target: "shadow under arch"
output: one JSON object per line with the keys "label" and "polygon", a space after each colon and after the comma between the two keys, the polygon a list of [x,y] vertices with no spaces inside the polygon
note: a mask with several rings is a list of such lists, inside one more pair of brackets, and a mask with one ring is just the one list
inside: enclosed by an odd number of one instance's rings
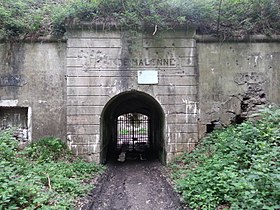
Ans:
{"label": "shadow under arch", "polygon": [[164,164],[166,163],[166,153],[164,137],[164,128],[165,118],[164,112],[161,106],[153,97],[146,93],[134,90],[130,91],[123,92],[115,96],[107,103],[103,109],[101,116],[101,126],[100,137],[101,141],[100,150],[100,162],[104,164],[108,159],[108,157],[112,157],[116,155],[115,150],[117,134],[117,120],[118,116],[129,113],[138,113],[143,114],[149,117],[150,121],[150,127],[149,138],[150,148],[152,153],[154,157],[158,159]]}

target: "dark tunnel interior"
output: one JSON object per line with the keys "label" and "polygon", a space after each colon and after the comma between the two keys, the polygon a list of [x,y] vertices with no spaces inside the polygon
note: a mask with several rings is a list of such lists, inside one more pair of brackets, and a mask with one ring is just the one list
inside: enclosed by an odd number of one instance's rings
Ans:
{"label": "dark tunnel interior", "polygon": [[[101,140],[102,138],[101,147],[101,163],[118,160],[123,162],[127,159],[139,158],[133,151],[140,152],[139,159],[150,159],[154,158],[158,159],[163,163],[165,163],[166,155],[164,141],[164,113],[159,103],[151,96],[145,93],[137,91],[129,91],[120,94],[112,98],[106,105],[103,110],[101,118]],[[143,157],[140,150],[146,150]]]}

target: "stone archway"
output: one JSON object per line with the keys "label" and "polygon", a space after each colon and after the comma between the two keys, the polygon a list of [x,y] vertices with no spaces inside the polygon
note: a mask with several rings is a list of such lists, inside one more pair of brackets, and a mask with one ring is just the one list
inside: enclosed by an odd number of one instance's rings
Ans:
{"label": "stone archway", "polygon": [[102,112],[101,117],[101,132],[100,159],[102,163],[106,162],[109,156],[115,155],[117,132],[117,118],[124,114],[133,113],[137,113],[142,114],[148,116],[149,120],[149,143],[151,151],[155,157],[159,159],[165,164],[166,158],[166,154],[164,136],[164,113],[159,103],[151,96],[143,92],[135,91],[128,91],[119,94],[111,99],[105,106]]}

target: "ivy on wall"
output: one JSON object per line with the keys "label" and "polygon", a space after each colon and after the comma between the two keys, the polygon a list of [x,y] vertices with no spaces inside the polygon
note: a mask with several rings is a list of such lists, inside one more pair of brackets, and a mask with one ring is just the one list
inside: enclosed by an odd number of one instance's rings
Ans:
{"label": "ivy on wall", "polygon": [[0,0],[0,38],[5,39],[18,38],[22,39],[50,35],[61,37],[65,33],[67,24],[78,24],[82,20],[88,21],[93,25],[116,26],[122,29],[126,29],[138,31],[150,27],[154,28],[154,33],[161,30],[173,28],[180,26],[192,25],[197,27],[199,33],[213,34],[226,37],[233,36],[242,36],[250,34],[279,34],[280,28],[280,0],[176,0],[140,0],[136,1],[132,0]]}

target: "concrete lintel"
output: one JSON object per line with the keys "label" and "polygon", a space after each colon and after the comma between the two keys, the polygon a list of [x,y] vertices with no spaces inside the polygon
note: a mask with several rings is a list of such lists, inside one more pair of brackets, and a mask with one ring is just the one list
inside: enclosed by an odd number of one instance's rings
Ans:
{"label": "concrete lintel", "polygon": [[0,100],[0,106],[5,107],[14,107],[18,106],[18,100]]}
{"label": "concrete lintel", "polygon": [[29,106],[22,106],[18,105],[19,101],[17,100],[0,100],[0,107],[22,107],[27,108],[27,121],[28,137],[28,141],[31,142],[32,140],[32,108]]}

